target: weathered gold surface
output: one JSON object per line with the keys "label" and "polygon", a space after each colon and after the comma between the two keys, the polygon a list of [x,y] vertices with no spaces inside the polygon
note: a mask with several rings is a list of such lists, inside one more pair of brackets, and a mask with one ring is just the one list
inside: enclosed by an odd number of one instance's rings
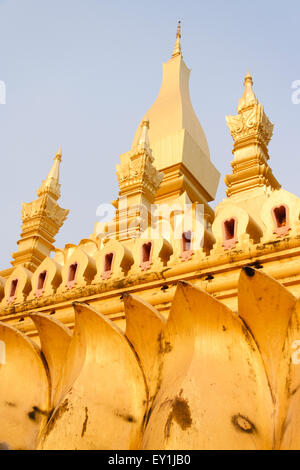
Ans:
{"label": "weathered gold surface", "polygon": [[[75,303],[75,329],[69,346],[70,335],[60,324],[43,315],[35,315],[42,346],[48,366],[43,364],[37,348],[20,332],[1,324],[0,339],[7,344],[7,363],[0,366],[2,416],[11,423],[18,422],[26,429],[26,436],[19,437],[14,426],[3,428],[0,439],[13,448],[34,448],[38,433],[42,431],[38,448],[45,449],[265,449],[298,448],[299,390],[298,353],[294,344],[299,332],[299,301],[283,286],[260,271],[247,267],[241,273],[239,281],[239,310],[238,315],[203,290],[183,282],[178,284],[168,319],[164,319],[152,306],[133,296],[125,296],[126,335],[108,319],[85,303]],[[29,387],[8,392],[17,373],[20,380],[27,378],[29,365],[33,380]],[[48,402],[48,384],[46,370],[50,369],[51,397],[55,391],[58,402],[54,410]],[[275,319],[273,313],[275,307],[281,314]],[[54,333],[57,338],[51,342],[50,338]],[[11,402],[3,398],[9,395]]]}
{"label": "weathered gold surface", "polygon": [[[112,322],[87,304],[75,302],[75,329],[70,342],[70,332],[58,322],[39,314],[33,316],[40,335],[42,349],[48,364],[42,362],[38,348],[22,333],[1,323],[0,339],[7,347],[5,363],[0,365],[1,401],[1,416],[10,424],[1,430],[1,441],[13,448],[35,448],[37,437],[41,434],[38,447],[43,449],[294,449],[299,447],[299,351],[299,301],[282,285],[259,270],[247,266],[239,276],[239,312],[235,313],[208,293],[183,281],[178,284],[167,321],[154,307],[134,296],[125,296],[126,335]],[[23,386],[11,387],[17,376]],[[20,425],[26,431],[21,435],[16,431]]]}
{"label": "weathered gold surface", "polygon": [[6,352],[5,363],[0,363],[0,418],[1,422],[0,431],[0,442],[5,443],[10,449],[35,449],[38,436],[42,428],[45,424],[48,415],[49,395],[50,386],[47,375],[47,371],[39,350],[37,346],[28,338],[23,334],[14,328],[0,322],[0,340],[4,342]]}
{"label": "weathered gold surface", "polygon": [[[243,94],[238,104],[238,115],[226,118],[234,141],[232,174],[226,177],[227,197],[213,209],[207,204],[215,196],[219,175],[211,161],[205,135],[191,104],[188,85],[189,71],[182,59],[181,32],[179,27],[172,57],[164,66],[163,83],[158,97],[138,126],[131,151],[122,155],[117,170],[119,197],[112,203],[116,211],[110,222],[97,224],[89,238],[85,235],[78,245],[66,244],[50,257],[55,235],[68,213],[56,204],[60,195],[59,174],[61,151],[57,154],[51,171],[39,190],[37,200],[23,206],[23,225],[18,250],[13,256],[13,267],[0,271],[0,447],[22,449],[300,449],[300,303],[300,199],[281,187],[270,169],[268,145],[274,128],[254,93],[251,74],[246,74]],[[203,205],[202,245],[186,243],[186,231],[198,235],[194,216],[190,219],[184,209],[190,203]],[[153,201],[167,212],[156,216],[154,226],[160,228],[169,223],[167,232],[155,232],[148,225]]]}
{"label": "weathered gold surface", "polygon": [[124,298],[126,321],[126,335],[136,352],[144,372],[148,387],[149,408],[150,407],[160,386],[160,364],[159,355],[163,352],[165,345],[163,330],[166,320],[155,308],[135,296],[127,295]]}
{"label": "weathered gold surface", "polygon": [[[145,434],[143,444],[146,449],[234,449],[270,448],[272,444],[272,400],[260,355],[255,343],[241,320],[226,307],[203,291],[184,284],[180,284],[174,298],[169,318],[164,330],[165,346],[161,359],[161,385],[153,406],[153,410]],[[245,422],[250,432],[243,432],[238,423]]]}
{"label": "weathered gold surface", "polygon": [[143,420],[147,405],[147,395],[145,383],[141,368],[134,352],[122,332],[109,320],[85,304],[76,303],[74,307],[76,312],[76,326],[64,368],[65,382],[70,388],[62,398],[61,402],[55,409],[42,438],[41,449],[115,449],[139,449],[142,434]]}
{"label": "weathered gold surface", "polygon": [[62,323],[42,313],[37,313],[30,316],[37,328],[40,339],[42,353],[43,353],[48,365],[51,384],[51,390],[50,409],[56,405],[61,395],[62,389],[62,376],[63,365],[66,359],[67,352],[69,347],[72,335],[70,330]]}

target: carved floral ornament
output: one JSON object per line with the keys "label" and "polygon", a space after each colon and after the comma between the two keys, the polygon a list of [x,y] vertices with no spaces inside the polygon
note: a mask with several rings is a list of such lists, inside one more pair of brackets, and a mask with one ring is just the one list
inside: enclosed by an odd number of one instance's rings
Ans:
{"label": "carved floral ornament", "polygon": [[48,195],[44,195],[32,202],[22,204],[22,215],[21,213],[23,223],[27,222],[31,219],[35,217],[45,216],[47,217],[59,226],[61,226],[65,220],[69,212],[69,211],[61,208],[54,199],[53,199]]}
{"label": "carved floral ornament", "polygon": [[231,134],[235,142],[236,142],[250,136],[256,136],[261,139],[266,146],[268,145],[271,139],[273,133],[273,129],[274,125],[270,122],[264,111],[263,106],[259,103],[252,107],[238,113],[238,115],[232,116],[227,116],[226,119]]}
{"label": "carved floral ornament", "polygon": [[157,170],[152,164],[153,160],[152,156],[145,151],[142,153],[130,152],[130,156],[129,161],[121,165],[117,165],[117,175],[119,183],[121,189],[127,186],[135,184],[144,184],[155,194],[163,178],[163,174]]}

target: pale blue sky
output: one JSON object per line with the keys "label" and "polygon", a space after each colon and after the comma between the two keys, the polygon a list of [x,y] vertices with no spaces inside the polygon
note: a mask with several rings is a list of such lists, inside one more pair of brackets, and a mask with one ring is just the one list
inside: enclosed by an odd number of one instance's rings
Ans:
{"label": "pale blue sky", "polygon": [[7,104],[0,107],[1,208],[0,268],[8,267],[20,233],[22,201],[29,202],[35,198],[37,189],[49,170],[58,146],[62,144],[63,158],[61,170],[62,196],[60,200],[62,207],[70,209],[70,215],[58,235],[56,245],[62,247],[67,243],[76,243],[93,232],[97,206],[118,196],[115,169],[120,154],[129,150],[139,121],[156,97],[161,83],[162,63],[169,59],[174,43],[178,18],[182,20],[182,44],[185,63],[192,69],[190,85],[193,105],[207,136],[212,160],[222,175],[216,200],[220,202],[224,195],[223,176],[230,171],[232,140],[225,123],[225,115],[235,113],[238,99],[242,93],[243,78],[249,67],[254,79],[255,92],[275,126],[274,135],[270,145],[271,167],[284,188],[299,195],[300,166],[299,143],[300,107],[291,102],[291,83],[300,78],[299,0],[253,0],[249,2],[238,0],[183,1],[131,0],[0,0],[0,79],[5,81],[7,89]]}

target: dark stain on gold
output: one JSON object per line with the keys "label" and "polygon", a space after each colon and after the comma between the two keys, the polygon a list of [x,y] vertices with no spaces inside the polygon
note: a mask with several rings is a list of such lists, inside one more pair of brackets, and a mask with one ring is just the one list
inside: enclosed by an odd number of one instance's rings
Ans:
{"label": "dark stain on gold", "polygon": [[232,416],[232,423],[236,429],[242,432],[248,433],[252,433],[256,432],[256,428],[254,424],[249,420],[249,418],[240,414],[239,414]]}
{"label": "dark stain on gold", "polygon": [[172,403],[172,407],[167,419],[165,427],[165,438],[168,439],[170,435],[171,426],[173,421],[174,421],[179,425],[182,430],[188,429],[192,424],[192,419],[189,405],[187,400],[181,397],[182,390],[180,395],[175,398]]}
{"label": "dark stain on gold", "polygon": [[85,407],[85,421],[84,419],[82,430],[81,437],[83,437],[86,431],[88,419],[88,409],[89,408]]}

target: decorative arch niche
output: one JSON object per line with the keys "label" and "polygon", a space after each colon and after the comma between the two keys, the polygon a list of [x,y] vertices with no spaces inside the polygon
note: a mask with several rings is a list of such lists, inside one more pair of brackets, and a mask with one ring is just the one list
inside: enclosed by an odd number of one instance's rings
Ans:
{"label": "decorative arch niche", "polygon": [[31,290],[31,283],[32,273],[27,269],[19,264],[12,272],[5,284],[4,293],[4,298],[1,305],[11,305],[15,303],[20,303],[25,301],[27,297]]}

